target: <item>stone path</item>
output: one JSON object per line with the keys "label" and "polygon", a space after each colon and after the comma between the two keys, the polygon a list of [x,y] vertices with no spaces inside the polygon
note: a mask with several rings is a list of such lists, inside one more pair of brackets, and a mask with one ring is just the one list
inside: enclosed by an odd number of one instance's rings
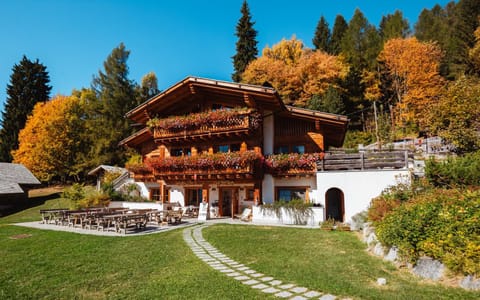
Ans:
{"label": "stone path", "polygon": [[272,294],[280,298],[288,298],[294,300],[311,299],[332,300],[338,298],[334,295],[322,293],[318,291],[310,290],[305,287],[298,286],[292,283],[286,283],[269,276],[253,270],[246,266],[231,259],[220,252],[203,238],[202,233],[202,229],[209,226],[208,224],[185,228],[183,234],[184,239],[196,256],[214,269],[242,283],[267,294]]}

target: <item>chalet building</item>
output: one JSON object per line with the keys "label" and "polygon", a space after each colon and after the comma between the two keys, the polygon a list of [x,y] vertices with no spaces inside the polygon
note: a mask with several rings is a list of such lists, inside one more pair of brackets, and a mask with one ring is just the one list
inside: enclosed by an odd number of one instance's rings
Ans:
{"label": "chalet building", "polygon": [[[275,88],[227,82],[194,77],[188,77],[128,112],[126,116],[141,129],[119,143],[124,146],[135,149],[141,154],[143,162],[126,166],[142,189],[148,191],[148,198],[161,202],[177,202],[184,206],[198,206],[203,202],[209,202],[211,216],[231,216],[241,213],[244,208],[274,201],[300,199],[326,208],[323,218],[332,217],[343,222],[355,212],[346,208],[344,191],[326,177],[325,164],[321,164],[325,152],[331,147],[342,147],[349,121],[347,117],[284,105]],[[325,181],[332,185],[320,191]]]}

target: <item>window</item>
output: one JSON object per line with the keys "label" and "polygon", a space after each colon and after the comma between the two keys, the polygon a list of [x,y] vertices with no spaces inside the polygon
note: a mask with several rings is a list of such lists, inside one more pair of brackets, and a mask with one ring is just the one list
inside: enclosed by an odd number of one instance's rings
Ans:
{"label": "window", "polygon": [[246,196],[245,200],[248,201],[253,201],[254,199],[254,189],[252,188],[247,188],[246,191]]}
{"label": "window", "polygon": [[288,202],[292,200],[296,200],[299,199],[305,201],[306,199],[306,189],[304,188],[277,188],[277,201],[281,201]]}
{"label": "window", "polygon": [[229,152],[229,145],[222,145],[218,146],[218,152],[225,153]]}
{"label": "window", "polygon": [[154,201],[159,201],[163,200],[161,198],[161,194],[160,189],[150,189],[150,199]]}
{"label": "window", "polygon": [[303,145],[296,145],[292,147],[292,151],[293,153],[304,154],[305,152],[305,146]]}
{"label": "window", "polygon": [[236,152],[240,151],[241,145],[242,144],[237,143],[235,144],[224,145],[220,145],[218,146],[218,150],[217,152],[225,153],[230,152]]}
{"label": "window", "polygon": [[175,149],[171,149],[170,154],[172,156],[191,156],[191,149],[189,148],[173,148]]}
{"label": "window", "polygon": [[202,189],[186,189],[185,192],[186,193],[185,206],[193,205],[194,206],[199,206],[202,201]]}
{"label": "window", "polygon": [[275,154],[285,154],[289,153],[289,147],[284,145],[285,146],[279,146],[277,147],[275,152],[277,153]]}

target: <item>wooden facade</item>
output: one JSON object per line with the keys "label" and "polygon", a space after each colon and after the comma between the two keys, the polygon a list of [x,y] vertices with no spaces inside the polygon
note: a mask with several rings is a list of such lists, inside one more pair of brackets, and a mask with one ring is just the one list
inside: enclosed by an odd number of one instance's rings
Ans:
{"label": "wooden facade", "polygon": [[[141,129],[131,136],[123,140],[120,144],[137,150],[143,157],[143,166],[127,166],[134,175],[135,180],[157,182],[164,194],[174,187],[182,191],[187,204],[189,197],[198,198],[191,190],[197,191],[205,201],[218,201],[219,215],[232,215],[239,211],[241,199],[255,203],[261,202],[263,181],[267,170],[262,164],[265,157],[270,156],[275,165],[274,155],[294,153],[301,155],[312,153],[322,153],[330,146],[342,146],[345,135],[348,121],[347,117],[303,109],[285,106],[276,91],[272,88],[219,81],[193,77],[189,77],[128,112],[126,116],[134,122],[141,125]],[[306,170],[304,166],[284,172],[273,172],[272,175],[278,177],[311,175],[316,169],[316,163],[312,170]],[[225,202],[232,203],[227,210]],[[214,200],[212,194],[219,198]]]}

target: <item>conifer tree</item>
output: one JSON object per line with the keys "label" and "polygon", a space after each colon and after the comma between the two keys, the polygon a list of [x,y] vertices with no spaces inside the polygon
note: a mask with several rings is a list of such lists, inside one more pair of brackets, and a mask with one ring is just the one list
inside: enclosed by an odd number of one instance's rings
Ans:
{"label": "conifer tree", "polygon": [[346,21],[342,15],[337,15],[334,24],[330,41],[330,45],[328,53],[334,55],[338,55],[341,51],[341,41],[345,33],[348,28],[348,25]]}
{"label": "conifer tree", "polygon": [[380,35],[384,43],[390,39],[395,38],[405,38],[409,35],[410,31],[410,27],[408,21],[404,18],[401,11],[397,10],[394,14],[388,14],[387,16],[383,16],[380,23]]}
{"label": "conifer tree", "polygon": [[45,66],[38,61],[31,61],[24,55],[19,64],[15,64],[12,70],[13,72],[10,78],[10,82],[7,86],[7,100],[0,124],[0,161],[7,162],[11,162],[12,158],[11,151],[18,148],[18,135],[20,130],[24,128],[28,116],[37,102],[48,101],[51,88],[49,85],[50,79]]}
{"label": "conifer tree", "polygon": [[330,32],[329,25],[324,16],[321,16],[321,17],[317,25],[314,37],[312,41],[313,44],[316,50],[320,50],[326,52],[328,52],[328,50],[330,46],[330,40],[331,36]]}
{"label": "conifer tree", "polygon": [[95,150],[100,163],[116,165],[120,165],[124,163],[125,158],[123,149],[118,147],[118,143],[124,138],[133,132],[129,124],[128,120],[124,117],[127,112],[136,106],[136,100],[135,83],[128,78],[129,70],[127,63],[130,51],[126,49],[122,42],[118,47],[114,48],[104,63],[104,72],[99,71],[99,75],[93,78],[92,87],[96,94],[101,108],[101,114],[95,117],[100,124],[97,128],[99,137],[96,141]]}
{"label": "conifer tree", "polygon": [[255,23],[251,19],[249,7],[247,1],[245,0],[242,5],[241,12],[242,15],[237,24],[236,29],[236,35],[238,39],[236,43],[236,54],[232,57],[233,59],[234,72],[232,75],[232,80],[236,82],[240,82],[242,78],[242,74],[246,68],[249,63],[255,59],[258,53],[257,45],[258,43],[256,39],[257,31],[253,27]]}

